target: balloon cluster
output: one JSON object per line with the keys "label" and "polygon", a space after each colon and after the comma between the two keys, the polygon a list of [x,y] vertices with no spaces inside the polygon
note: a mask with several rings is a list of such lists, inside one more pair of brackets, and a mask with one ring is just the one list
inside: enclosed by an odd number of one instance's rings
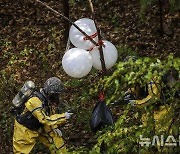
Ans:
{"label": "balloon cluster", "polygon": [[[62,61],[62,65],[64,70],[68,75],[76,78],[80,78],[86,76],[91,70],[92,66],[98,70],[102,70],[99,51],[97,46],[96,46],[85,36],[78,29],[72,25],[69,32],[69,38],[71,42],[75,47],[67,51],[64,55]],[[110,42],[106,40],[102,40],[103,46],[102,45],[106,68],[109,69],[116,63],[117,59],[118,56],[116,47]],[[87,18],[83,18],[76,21],[75,24],[88,35],[96,42],[98,42],[98,40],[97,31],[93,20]]]}

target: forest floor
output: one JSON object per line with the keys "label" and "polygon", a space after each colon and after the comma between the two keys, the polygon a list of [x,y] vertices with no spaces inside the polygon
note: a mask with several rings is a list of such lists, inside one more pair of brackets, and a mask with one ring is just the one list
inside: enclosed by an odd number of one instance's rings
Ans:
{"label": "forest floor", "polygon": [[[64,20],[60,19],[53,13],[33,0],[14,1],[10,0],[0,0],[0,60],[1,80],[5,80],[1,86],[0,95],[0,108],[3,108],[0,112],[0,127],[1,125],[0,136],[1,140],[0,149],[1,153],[8,153],[12,152],[12,144],[13,122],[12,118],[7,112],[11,102],[19,87],[26,79],[31,79],[36,82],[38,86],[42,86],[45,80],[50,77],[55,75],[59,77],[65,82],[66,88],[65,93],[63,97],[66,102],[73,102],[73,105],[78,102],[78,112],[63,129],[69,144],[76,148],[83,145],[91,147],[94,143],[94,134],[91,132],[87,121],[92,111],[96,101],[97,97],[92,100],[88,100],[88,92],[91,87],[98,82],[98,72],[94,77],[91,73],[89,79],[84,79],[78,81],[67,76],[63,70],[61,64],[61,60],[64,54],[67,40],[64,40],[63,34],[65,30],[63,26]],[[143,57],[145,56],[163,59],[170,53],[174,53],[176,57],[180,57],[180,21],[179,23],[180,16],[179,12],[170,13],[169,4],[164,5],[163,17],[165,34],[161,36],[159,33],[159,10],[156,3],[142,16],[140,13],[140,3],[136,0],[129,1],[125,0],[120,1],[114,0],[97,0],[94,4],[97,22],[101,30],[103,39],[112,42],[116,47],[121,48],[125,53],[129,49],[136,52],[138,56]],[[88,2],[77,0],[70,0],[70,17],[72,21],[82,18],[90,18],[91,14]],[[49,5],[56,10],[62,12],[62,6],[61,1],[53,1],[43,0]],[[37,153],[39,147],[33,151]]]}

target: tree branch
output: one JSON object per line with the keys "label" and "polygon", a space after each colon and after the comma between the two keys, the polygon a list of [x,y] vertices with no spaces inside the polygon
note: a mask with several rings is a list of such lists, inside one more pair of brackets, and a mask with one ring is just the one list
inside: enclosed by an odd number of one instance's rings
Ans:
{"label": "tree branch", "polygon": [[[99,42],[103,39],[102,38],[100,34],[100,30],[97,25],[95,18],[94,8],[91,0],[87,0],[89,1],[89,4],[91,9],[92,17],[94,21],[96,29],[97,29],[98,39]],[[102,45],[103,44],[99,43],[99,48],[98,47],[99,51],[101,64],[103,72],[106,73],[107,71],[105,64],[104,56],[103,52]]]}

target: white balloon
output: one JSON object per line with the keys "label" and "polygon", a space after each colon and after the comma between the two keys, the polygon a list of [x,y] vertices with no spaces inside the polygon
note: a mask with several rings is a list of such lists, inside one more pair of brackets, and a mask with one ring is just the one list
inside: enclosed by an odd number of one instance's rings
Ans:
{"label": "white balloon", "polygon": [[[89,40],[85,40],[84,41],[85,35],[80,32],[77,28],[72,25],[69,32],[69,36],[70,40],[75,47],[83,49],[89,49],[94,47],[95,45]],[[80,19],[76,21],[75,22],[76,25],[81,29],[88,35],[90,36],[96,33],[97,31],[93,20],[87,18],[84,18]],[[96,37],[92,39],[97,42],[98,42],[98,37],[96,36]]]}
{"label": "white balloon", "polygon": [[76,78],[80,78],[86,76],[90,71],[92,67],[92,59],[89,53],[85,50],[77,48],[73,48],[69,50],[64,54],[64,55],[62,59],[62,65],[65,72],[70,76]]}
{"label": "white balloon", "polygon": [[[103,48],[104,59],[105,61],[106,68],[109,69],[116,63],[118,56],[117,50],[115,46],[110,42],[105,40],[103,40],[103,44],[106,46],[101,48]],[[97,47],[93,47],[95,48],[91,51],[90,50],[90,54],[92,57],[93,67],[99,70],[102,70],[102,68],[101,64],[99,51]]]}

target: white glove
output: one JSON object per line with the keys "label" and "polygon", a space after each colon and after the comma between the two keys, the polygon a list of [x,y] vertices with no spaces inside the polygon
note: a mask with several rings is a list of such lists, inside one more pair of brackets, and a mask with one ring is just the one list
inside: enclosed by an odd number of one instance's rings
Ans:
{"label": "white glove", "polygon": [[129,100],[129,101],[128,105],[129,104],[132,106],[136,106],[136,100]]}
{"label": "white glove", "polygon": [[62,136],[62,133],[60,129],[57,128],[53,130],[56,135],[60,137]]}
{"label": "white glove", "polygon": [[65,112],[65,114],[64,114],[66,119],[68,119],[72,116],[70,115],[73,115],[73,113]]}
{"label": "white glove", "polygon": [[126,91],[123,97],[123,100],[130,101],[128,100],[133,100],[134,98],[134,94],[132,92]]}

